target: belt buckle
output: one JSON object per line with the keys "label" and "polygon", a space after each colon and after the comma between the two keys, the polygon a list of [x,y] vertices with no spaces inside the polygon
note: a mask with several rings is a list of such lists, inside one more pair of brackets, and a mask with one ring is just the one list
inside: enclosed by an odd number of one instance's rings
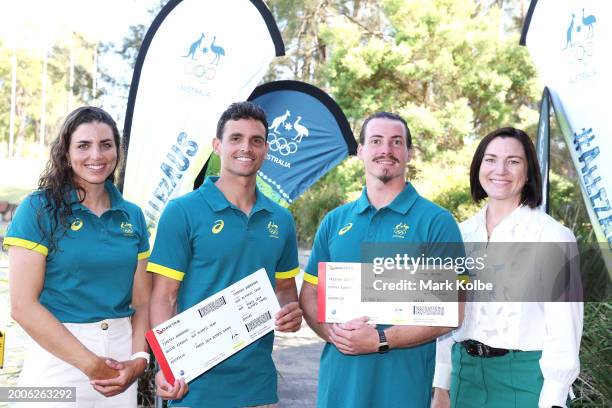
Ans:
{"label": "belt buckle", "polygon": [[463,342],[463,346],[464,346],[468,354],[472,356],[480,356],[478,344],[477,342],[470,340],[468,340]]}
{"label": "belt buckle", "polygon": [[478,356],[483,357],[487,357],[488,355],[487,351],[483,344],[481,343],[477,343],[476,346]]}

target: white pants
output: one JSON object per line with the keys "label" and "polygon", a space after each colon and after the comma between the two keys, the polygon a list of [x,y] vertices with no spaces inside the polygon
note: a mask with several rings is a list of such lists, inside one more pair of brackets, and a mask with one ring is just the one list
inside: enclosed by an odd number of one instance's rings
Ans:
{"label": "white pants", "polygon": [[[137,381],[124,392],[118,395],[108,398],[97,392],[89,382],[89,378],[78,369],[51,354],[33,341],[27,352],[19,380],[18,387],[76,387],[76,402],[52,402],[44,403],[40,402],[28,403],[22,402],[13,404],[15,408],[29,407],[36,408],[126,408],[137,407]],[[64,326],[88,349],[98,356],[109,357],[119,361],[129,360],[132,349],[132,331],[130,317],[116,319],[108,319],[100,322],[90,323],[65,323]]]}

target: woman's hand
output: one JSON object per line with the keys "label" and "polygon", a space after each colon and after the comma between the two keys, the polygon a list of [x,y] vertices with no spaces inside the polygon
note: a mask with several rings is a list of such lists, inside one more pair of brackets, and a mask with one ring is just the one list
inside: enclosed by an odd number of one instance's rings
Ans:
{"label": "woman's hand", "polygon": [[434,392],[431,404],[431,408],[450,408],[450,400],[449,391],[445,389],[439,388],[434,388]]}
{"label": "woman's hand", "polygon": [[103,380],[113,378],[118,376],[119,372],[106,364],[106,358],[102,357],[94,356],[88,364],[87,366],[82,369],[85,374],[92,380]]}
{"label": "woman's hand", "polygon": [[143,374],[146,369],[146,360],[142,359],[138,359],[119,362],[110,358],[106,358],[104,361],[106,368],[116,373],[114,377],[104,379],[100,378],[98,379],[91,377],[92,381],[90,383],[96,391],[107,397],[113,396],[121,393],[131,386],[133,382],[137,380],[139,376]]}

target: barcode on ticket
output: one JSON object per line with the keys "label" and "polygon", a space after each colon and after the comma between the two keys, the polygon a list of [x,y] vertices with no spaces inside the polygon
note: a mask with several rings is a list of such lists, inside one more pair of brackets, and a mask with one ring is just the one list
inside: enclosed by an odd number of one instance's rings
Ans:
{"label": "barcode on ticket", "polygon": [[422,315],[443,316],[444,314],[444,307],[440,306],[413,306],[413,314],[416,315]]}
{"label": "barcode on ticket", "polygon": [[271,315],[269,311],[268,311],[249,322],[245,324],[247,331],[250,332],[254,329],[263,324],[271,319]]}
{"label": "barcode on ticket", "polygon": [[198,309],[198,311],[201,317],[205,317],[208,314],[218,309],[227,303],[223,295],[222,297],[218,298],[202,307],[202,308]]}

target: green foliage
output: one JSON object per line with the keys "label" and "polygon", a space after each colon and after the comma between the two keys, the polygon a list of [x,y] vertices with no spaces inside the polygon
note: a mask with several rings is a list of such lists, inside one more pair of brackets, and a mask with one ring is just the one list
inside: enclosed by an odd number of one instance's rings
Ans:
{"label": "green foliage", "polygon": [[[610,278],[602,258],[601,249],[597,244],[582,196],[571,168],[560,169],[565,175],[550,173],[550,212],[552,217],[560,221],[573,231],[579,243],[581,267],[585,297],[589,300],[610,299]],[[584,321],[580,352],[581,372],[574,386],[577,399],[571,402],[573,408],[606,407],[612,405],[612,377],[610,377],[610,361],[612,361],[612,334],[611,330],[612,306],[609,302],[596,302],[590,301],[584,303]],[[559,151],[560,146],[552,144],[551,149],[553,166],[557,168],[562,160],[568,161],[566,148]]]}
{"label": "green foliage", "polygon": [[[408,120],[418,157],[409,165],[409,177],[421,193],[451,211],[458,220],[465,220],[480,207],[471,202],[467,169],[475,146],[465,149],[465,144],[502,125],[529,126],[537,119],[536,102],[539,96],[535,70],[525,48],[518,46],[518,31],[501,36],[502,13],[497,5],[483,6],[482,2],[470,0],[386,0],[381,2],[353,1],[305,2],[301,9],[291,2],[281,1],[271,7],[285,33],[311,33],[300,39],[318,63],[305,71],[293,70],[296,79],[310,80],[328,89],[354,125],[370,113],[381,110],[396,111]],[[361,189],[363,171],[359,162],[353,159],[331,172],[324,180],[311,188],[310,193],[316,196],[326,183],[333,183],[345,197],[352,196]],[[289,41],[287,60],[303,67],[313,63]],[[302,241],[310,241],[313,237],[299,235]],[[320,219],[312,220],[318,226]]]}
{"label": "green foliage", "polygon": [[435,161],[421,161],[418,156],[413,165],[421,170],[418,173],[409,177],[421,195],[430,199],[434,202],[450,211],[459,223],[470,217],[480,209],[483,203],[477,204],[472,201],[469,183],[469,168],[475,146],[473,142],[458,151],[446,151],[438,154]]}
{"label": "green foliage", "polygon": [[325,183],[325,178],[323,178],[312,188],[305,193],[289,207],[295,219],[297,232],[300,246],[311,247],[315,233],[321,220],[328,212],[344,203],[345,194],[339,185]]}
{"label": "green foliage", "polygon": [[557,220],[559,220],[566,226],[571,229],[579,242],[587,242],[590,238],[593,232],[583,200],[580,189],[575,181],[572,181],[568,178],[551,172],[550,177],[549,205],[550,211],[550,215]]}
{"label": "green foliage", "polygon": [[313,188],[323,184],[333,184],[339,186],[345,194],[353,192],[361,192],[362,189],[365,182],[365,175],[363,163],[356,157],[352,156],[345,159],[342,163],[325,175],[321,182],[316,184]]}
{"label": "green foliage", "polygon": [[297,6],[293,0],[277,0],[269,3],[269,7],[275,16],[283,37],[287,51],[287,56],[279,58],[271,68],[266,78],[266,82],[270,81],[286,72],[291,72],[292,77],[309,82],[317,83],[320,77],[321,63],[325,56],[325,48],[318,35],[318,27],[325,17],[323,5],[319,0],[304,0]]}
{"label": "green foliage", "polygon": [[205,177],[212,176],[218,176],[220,173],[220,158],[217,154],[213,153],[212,153],[209,158],[207,162],[207,166],[205,174]]}
{"label": "green foliage", "polygon": [[320,30],[331,56],[326,63],[325,76],[336,100],[350,118],[360,118],[379,110],[397,111],[406,117],[414,134],[418,136],[421,150],[426,154],[425,159],[431,159],[437,151],[461,148],[465,137],[493,129],[502,125],[521,123],[527,115],[524,109],[526,105],[533,110],[538,94],[535,71],[524,48],[518,46],[518,35],[500,38],[501,12],[495,6],[481,13],[477,2],[469,0],[446,0],[424,1],[388,0],[382,2],[382,10],[386,19],[380,30],[369,30],[342,15],[337,16]]}
{"label": "green foliage", "polygon": [[480,207],[472,202],[469,186],[463,185],[450,185],[445,188],[442,188],[440,193],[434,197],[432,201],[445,208],[451,211],[456,220],[463,221],[472,216]]}
{"label": "green foliage", "polygon": [[572,402],[572,408],[608,407],[612,405],[612,376],[610,376],[610,363],[612,359],[612,335],[611,331],[612,323],[612,305],[608,303],[599,303],[591,302],[585,303],[584,316],[584,329],[581,341],[580,357],[581,363],[581,373],[575,385],[577,399]]}

